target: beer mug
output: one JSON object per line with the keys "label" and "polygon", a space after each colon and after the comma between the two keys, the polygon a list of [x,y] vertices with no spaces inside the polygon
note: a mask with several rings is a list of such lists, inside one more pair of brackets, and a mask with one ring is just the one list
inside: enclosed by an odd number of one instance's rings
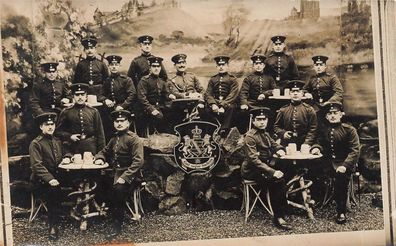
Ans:
{"label": "beer mug", "polygon": [[273,89],[273,96],[275,97],[279,97],[280,95],[280,89]]}
{"label": "beer mug", "polygon": [[297,145],[294,143],[289,143],[288,145],[290,154],[292,155],[296,153],[297,151]]}
{"label": "beer mug", "polygon": [[84,164],[93,164],[95,160],[95,159],[94,155],[90,152],[84,152],[83,156]]}
{"label": "beer mug", "polygon": [[80,154],[74,154],[71,158],[72,163],[77,164],[82,164],[83,162],[82,155]]}
{"label": "beer mug", "polygon": [[290,92],[290,90],[291,89],[287,88],[285,89],[284,90],[284,96],[289,96]]}
{"label": "beer mug", "polygon": [[306,144],[302,144],[301,147],[301,153],[304,154],[309,154],[310,149],[310,145]]}

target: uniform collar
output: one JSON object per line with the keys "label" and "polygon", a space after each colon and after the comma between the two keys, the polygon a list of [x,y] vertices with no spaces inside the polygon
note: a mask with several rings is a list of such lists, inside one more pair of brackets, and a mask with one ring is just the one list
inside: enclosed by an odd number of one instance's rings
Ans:
{"label": "uniform collar", "polygon": [[78,109],[83,108],[86,106],[86,103],[82,104],[82,105],[75,103],[74,106],[76,108],[80,108]]}
{"label": "uniform collar", "polygon": [[319,77],[321,77],[326,75],[326,72],[323,72],[316,75]]}
{"label": "uniform collar", "polygon": [[91,57],[88,56],[87,55],[86,60],[91,61],[96,60],[96,57],[95,56]]}
{"label": "uniform collar", "polygon": [[47,139],[52,140],[53,139],[53,135],[45,134],[41,133],[42,137]]}
{"label": "uniform collar", "polygon": [[339,123],[329,123],[329,126],[333,128],[335,128],[341,126],[342,122],[337,122]]}
{"label": "uniform collar", "polygon": [[47,78],[44,78],[44,81],[48,83],[53,83],[56,81],[54,80],[52,81]]}
{"label": "uniform collar", "polygon": [[116,131],[116,133],[114,133],[118,136],[121,136],[127,133],[128,131],[128,129],[126,129],[122,131]]}
{"label": "uniform collar", "polygon": [[225,72],[223,73],[218,73],[219,76],[223,77],[227,75],[228,73],[229,72]]}
{"label": "uniform collar", "polygon": [[113,74],[115,73],[111,73],[110,76],[111,78],[115,78],[119,77],[120,74],[118,73]]}
{"label": "uniform collar", "polygon": [[146,57],[150,57],[151,55],[151,53],[143,53],[142,51],[141,56]]}
{"label": "uniform collar", "polygon": [[176,75],[182,76],[186,74],[185,70],[184,72],[180,71],[178,71],[177,70]]}
{"label": "uniform collar", "polygon": [[302,104],[302,100],[298,101],[291,101],[291,105],[296,106],[298,106]]}
{"label": "uniform collar", "polygon": [[258,72],[259,71],[255,71],[254,74],[257,75],[263,75],[264,73],[264,71]]}

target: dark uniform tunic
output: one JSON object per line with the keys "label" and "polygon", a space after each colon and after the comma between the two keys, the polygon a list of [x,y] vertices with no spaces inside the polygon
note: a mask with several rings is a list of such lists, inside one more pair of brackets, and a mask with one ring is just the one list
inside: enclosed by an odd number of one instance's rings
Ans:
{"label": "dark uniform tunic", "polygon": [[248,105],[250,109],[259,106],[263,106],[262,101],[258,101],[257,99],[260,94],[264,94],[268,97],[271,93],[271,89],[272,91],[276,86],[274,79],[270,76],[266,74],[259,72],[254,72],[245,78],[242,84],[239,95],[240,99],[240,105]]}
{"label": "dark uniform tunic", "polygon": [[[65,109],[61,112],[59,117],[55,134],[60,137],[63,141],[67,141],[70,145],[70,149],[73,154],[79,153],[81,154],[87,151],[91,152],[95,154],[105,146],[105,140],[102,122],[100,115],[97,109],[94,108],[87,105],[78,105],[76,104],[73,106]],[[80,134],[86,137],[80,140],[76,142],[72,142],[70,138],[74,134]]]}
{"label": "dark uniform tunic", "polygon": [[45,78],[42,82],[33,85],[32,91],[30,97],[30,102],[33,114],[33,116],[39,115],[45,112],[54,112],[59,113],[61,109],[61,99],[66,98],[70,99],[70,93],[65,83],[57,81],[51,81]]}
{"label": "dark uniform tunic", "polygon": [[195,74],[188,72],[177,72],[175,76],[168,82],[170,93],[176,96],[176,98],[184,98],[189,94],[187,93],[192,93],[196,92],[201,93],[203,92],[203,88],[200,83]]}
{"label": "dark uniform tunic", "polygon": [[[111,190],[105,194],[113,194],[107,197],[111,200],[109,202],[113,210],[113,217],[118,226],[121,226],[124,216],[125,200],[132,190],[133,188],[132,182],[138,173],[143,164],[143,145],[139,137],[135,133],[128,131],[118,132],[109,142],[106,147],[99,152],[95,157],[102,160],[107,161],[112,169],[112,172],[107,177],[107,187],[103,187]],[[123,179],[127,182],[124,184],[115,184],[119,177]]]}
{"label": "dark uniform tunic", "polygon": [[342,103],[343,97],[343,88],[341,83],[337,76],[327,72],[323,72],[325,73],[317,74],[309,78],[308,82],[304,85],[303,89],[305,90],[313,95],[314,107],[317,110],[319,110],[319,106],[325,102],[329,101],[332,102],[337,102]]}
{"label": "dark uniform tunic", "polygon": [[[137,88],[139,83],[143,76],[149,75],[150,71],[150,66],[148,61],[148,57],[152,56],[152,54],[143,54],[133,59],[130,65],[127,75],[132,79],[135,86],[135,88]],[[168,77],[165,69],[162,63],[161,66],[161,71],[159,75],[164,81],[167,81]]]}
{"label": "dark uniform tunic", "polygon": [[[354,127],[344,123],[337,123],[335,124],[327,124],[321,130],[318,139],[319,145],[315,145],[312,147],[319,147],[323,155],[322,162],[324,161],[325,169],[329,167],[334,170],[330,173],[335,176],[335,198],[337,205],[337,213],[346,213],[346,205],[348,190],[348,186],[351,174],[354,170],[359,158],[360,152],[360,144],[358,135],[356,130]],[[335,170],[340,166],[346,167],[346,173],[336,173]]]}
{"label": "dark uniform tunic", "polygon": [[73,83],[83,83],[91,85],[88,94],[96,95],[99,99],[102,94],[102,88],[104,80],[109,76],[109,72],[106,64],[95,57],[91,58],[87,58],[82,60],[77,64],[75,71]]}
{"label": "dark uniform tunic", "polygon": [[286,194],[286,186],[284,178],[277,179],[273,176],[276,170],[273,160],[273,155],[280,150],[285,150],[282,146],[276,143],[265,130],[261,130],[254,128],[247,132],[244,142],[245,160],[242,164],[241,169],[241,177],[248,180],[255,180],[264,189],[268,187],[270,194],[272,206],[275,218],[279,217],[283,217],[285,209],[287,205]]}
{"label": "dark uniform tunic", "polygon": [[288,80],[298,79],[299,73],[293,57],[283,52],[278,53],[272,52],[265,61],[265,66],[264,70],[266,74],[270,74],[276,82],[277,88],[283,90]]}
{"label": "dark uniform tunic", "polygon": [[49,186],[49,180],[56,179],[59,181],[58,171],[57,166],[61,163],[63,155],[62,142],[55,137],[47,135],[41,134],[32,141],[29,148],[30,161],[32,173],[31,179],[39,196],[45,199],[48,210],[48,216],[49,224],[52,225],[59,221],[60,205],[59,193],[60,191],[60,186]]}
{"label": "dark uniform tunic", "polygon": [[[286,145],[289,143],[296,143],[298,147],[302,144],[307,144],[311,145],[315,143],[317,131],[317,119],[316,114],[312,106],[302,102],[297,103],[291,103],[281,108],[278,113],[275,122],[274,126],[274,130],[277,135],[282,141],[282,145]],[[291,131],[292,135],[291,139],[284,139],[284,135],[286,131]]]}
{"label": "dark uniform tunic", "polygon": [[131,79],[125,75],[115,74],[111,74],[111,76],[107,78],[104,82],[103,87],[103,98],[100,100],[103,102],[107,99],[111,100],[111,101],[115,102],[114,108],[120,105],[124,109],[133,112],[133,103],[135,102],[136,94],[136,90]]}

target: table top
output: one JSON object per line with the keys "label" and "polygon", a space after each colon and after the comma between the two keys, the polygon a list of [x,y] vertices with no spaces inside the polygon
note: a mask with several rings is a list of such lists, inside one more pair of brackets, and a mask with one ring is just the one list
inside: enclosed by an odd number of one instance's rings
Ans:
{"label": "table top", "polygon": [[61,163],[58,167],[62,169],[69,170],[96,170],[103,169],[109,167],[109,164],[107,163],[102,164],[104,165],[88,164],[75,164],[77,163],[63,164]]}
{"label": "table top", "polygon": [[[100,102],[98,102],[93,104],[91,103],[86,102],[86,104],[92,107],[101,106],[104,104]],[[65,107],[69,107],[74,105],[74,103],[67,103],[62,105]]]}
{"label": "table top", "polygon": [[309,153],[307,154],[303,154],[299,151],[298,151],[293,154],[289,155],[285,155],[281,157],[275,156],[274,157],[279,159],[290,160],[307,160],[316,159],[322,157],[322,154],[316,155],[314,155]]}
{"label": "table top", "polygon": [[[286,95],[282,95],[280,96],[271,96],[267,97],[270,99],[285,100],[291,100],[291,97],[288,95],[284,96]],[[304,97],[302,97],[302,100],[308,99],[310,98]]]}

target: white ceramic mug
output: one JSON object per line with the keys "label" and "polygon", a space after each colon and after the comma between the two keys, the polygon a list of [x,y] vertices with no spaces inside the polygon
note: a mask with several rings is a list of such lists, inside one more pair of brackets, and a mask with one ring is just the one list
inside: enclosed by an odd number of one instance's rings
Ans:
{"label": "white ceramic mug", "polygon": [[273,89],[273,96],[278,97],[280,96],[280,89]]}
{"label": "white ceramic mug", "polygon": [[71,161],[75,164],[82,164],[83,162],[82,155],[80,154],[75,154],[71,157]]}
{"label": "white ceramic mug", "polygon": [[302,144],[301,147],[301,153],[304,154],[309,154],[309,153],[311,146],[307,144]]}
{"label": "white ceramic mug", "polygon": [[95,160],[95,159],[94,155],[90,152],[84,152],[83,156],[84,164],[93,164]]}
{"label": "white ceramic mug", "polygon": [[90,104],[95,104],[99,103],[97,101],[97,96],[95,95],[88,95],[87,98],[87,103]]}
{"label": "white ceramic mug", "polygon": [[284,90],[284,96],[289,96],[290,92],[290,90],[291,89],[287,88],[285,89]]}
{"label": "white ceramic mug", "polygon": [[288,145],[290,154],[295,154],[297,151],[297,145],[294,143],[289,143]]}

